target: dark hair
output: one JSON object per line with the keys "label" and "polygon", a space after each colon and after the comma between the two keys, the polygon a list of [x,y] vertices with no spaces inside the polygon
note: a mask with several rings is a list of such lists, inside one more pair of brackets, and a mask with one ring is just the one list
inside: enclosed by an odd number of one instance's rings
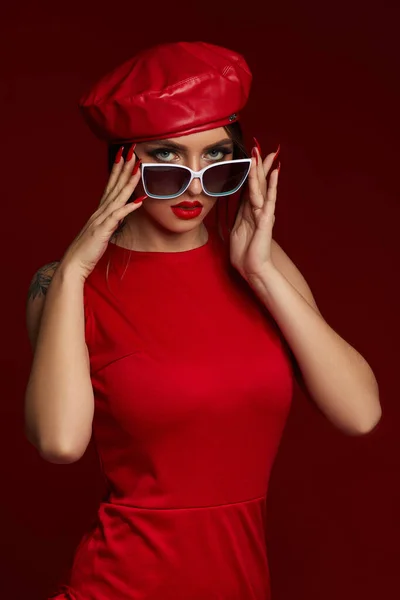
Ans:
{"label": "dark hair", "polygon": [[[237,120],[236,122],[228,125],[224,128],[229,136],[234,141],[233,159],[247,158],[249,157],[244,144],[244,137],[240,123]],[[225,209],[225,225],[228,232],[230,233],[234,223],[243,198],[244,186],[241,188],[238,205],[232,224],[229,223],[228,209],[229,203],[224,201]],[[116,155],[120,147],[120,144],[110,144],[108,147],[108,172],[111,173]],[[221,220],[220,216],[221,208],[219,200],[217,200],[216,207],[216,224],[218,228],[218,232],[222,240],[225,241],[223,234]],[[112,237],[117,236],[122,230],[126,223],[126,219],[123,219],[114,233]],[[124,149],[123,156],[125,158],[131,144],[127,144]],[[133,193],[127,202],[129,203],[134,197]]]}

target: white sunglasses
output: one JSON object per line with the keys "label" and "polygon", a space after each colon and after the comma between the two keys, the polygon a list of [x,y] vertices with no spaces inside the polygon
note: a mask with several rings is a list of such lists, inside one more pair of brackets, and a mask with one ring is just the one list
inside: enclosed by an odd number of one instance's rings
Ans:
{"label": "white sunglasses", "polygon": [[194,178],[199,178],[205,194],[215,197],[224,196],[236,193],[244,183],[249,173],[251,165],[251,158],[245,158],[220,162],[210,165],[199,171],[194,171],[186,166],[155,163],[141,163],[141,169],[142,183],[147,196],[157,199],[171,199],[179,196],[187,190]]}

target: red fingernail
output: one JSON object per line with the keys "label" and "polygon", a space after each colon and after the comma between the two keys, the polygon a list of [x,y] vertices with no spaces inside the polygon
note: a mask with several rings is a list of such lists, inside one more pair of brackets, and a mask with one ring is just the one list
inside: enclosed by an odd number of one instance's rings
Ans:
{"label": "red fingernail", "polygon": [[278,174],[279,174],[281,167],[281,162],[279,162],[278,164],[277,171],[278,169]]}
{"label": "red fingernail", "polygon": [[124,146],[121,146],[115,158],[115,164],[118,164],[120,162],[124,148]]}
{"label": "red fingernail", "polygon": [[135,164],[134,168],[133,168],[131,176],[134,176],[137,172],[139,168],[142,161],[140,160],[142,159],[138,159],[136,163]]}
{"label": "red fingernail", "polygon": [[126,162],[128,162],[130,161],[132,157],[137,144],[135,142],[130,148],[127,155]]}
{"label": "red fingernail", "polygon": [[255,137],[253,137],[255,143],[257,147],[260,157],[262,156],[262,151],[259,143]]}
{"label": "red fingernail", "polygon": [[274,161],[275,161],[280,151],[281,145],[279,144],[278,148],[274,156],[273,162]]}
{"label": "red fingernail", "polygon": [[147,195],[144,195],[134,200],[132,201],[137,204],[143,201],[143,200],[147,198]]}
{"label": "red fingernail", "polygon": [[255,157],[256,161],[256,165],[258,165],[258,156],[257,152],[255,148],[253,148],[252,151],[252,156]]}

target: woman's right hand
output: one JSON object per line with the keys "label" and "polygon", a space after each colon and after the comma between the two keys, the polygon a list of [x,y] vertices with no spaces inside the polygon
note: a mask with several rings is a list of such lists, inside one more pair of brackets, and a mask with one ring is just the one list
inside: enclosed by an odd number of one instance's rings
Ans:
{"label": "woman's right hand", "polygon": [[[126,204],[136,187],[140,179],[140,168],[133,176],[134,166],[139,167],[134,152],[132,157],[126,161],[121,157],[119,161],[114,163],[110,176],[97,210],[90,218],[84,227],[66,251],[61,261],[61,265],[73,265],[84,280],[88,277],[104,253],[111,237],[117,228],[121,220],[141,206],[143,201],[147,196],[142,196],[133,202]],[[120,148],[119,153],[123,154]]]}

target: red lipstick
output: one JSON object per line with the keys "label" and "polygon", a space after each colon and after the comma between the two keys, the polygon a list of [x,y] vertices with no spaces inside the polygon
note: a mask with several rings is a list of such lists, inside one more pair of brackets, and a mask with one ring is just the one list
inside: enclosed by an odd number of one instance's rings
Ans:
{"label": "red lipstick", "polygon": [[202,207],[203,205],[198,201],[191,202],[187,201],[183,201],[175,205],[172,206],[175,207],[184,207],[191,208],[198,207]]}
{"label": "red lipstick", "polygon": [[203,205],[198,201],[191,202],[187,201],[183,201],[178,204],[170,207],[171,209],[176,216],[181,219],[186,220],[192,219],[197,217],[202,213]]}

